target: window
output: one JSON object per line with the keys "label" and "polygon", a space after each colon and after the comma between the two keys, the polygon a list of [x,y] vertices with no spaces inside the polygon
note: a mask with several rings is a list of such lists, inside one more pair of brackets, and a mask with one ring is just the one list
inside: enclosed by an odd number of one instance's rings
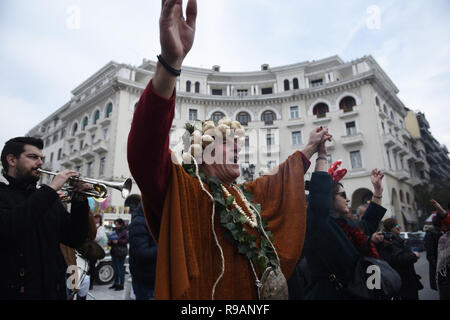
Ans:
{"label": "window", "polygon": [[284,82],[284,90],[286,91],[290,90],[290,84],[288,79],[285,79]]}
{"label": "window", "polygon": [[57,142],[58,140],[58,135],[56,132],[53,136],[53,143]]}
{"label": "window", "polygon": [[390,117],[392,121],[395,121],[394,113],[391,111],[390,112]]}
{"label": "window", "polygon": [[225,118],[225,114],[219,111],[217,111],[213,113],[211,117],[211,119],[217,126],[218,121],[222,119],[224,116]]}
{"label": "window", "polygon": [[274,145],[274,134],[270,133],[271,134],[266,134],[266,145],[269,146]]}
{"label": "window", "polygon": [[109,118],[109,115],[112,113],[113,107],[112,103],[108,103],[106,110],[106,113],[105,118]]}
{"label": "window", "polygon": [[92,162],[88,162],[87,165],[87,174],[86,172],[87,177],[92,177],[92,168],[93,162],[91,161]]}
{"label": "window", "polygon": [[380,106],[379,98],[377,97],[375,97],[375,102],[377,106]]}
{"label": "window", "polygon": [[103,157],[100,159],[99,174],[100,176],[104,175],[105,165],[105,159],[106,161],[105,157]]}
{"label": "window", "polygon": [[264,121],[265,125],[272,125],[274,120],[276,120],[276,114],[272,111],[268,110],[262,113],[261,120]]}
{"label": "window", "polygon": [[294,78],[293,81],[293,89],[299,89],[299,83],[297,78]]}
{"label": "window", "polygon": [[73,136],[77,133],[78,125],[79,124],[75,123],[74,124],[72,127],[72,136]]}
{"label": "window", "polygon": [[410,204],[410,197],[408,192],[406,192],[406,198],[407,204]]}
{"label": "window", "polygon": [[189,120],[192,121],[196,121],[197,119],[197,110],[195,109],[189,109]]}
{"label": "window", "polygon": [[290,109],[290,119],[295,119],[299,118],[299,110],[298,106],[291,106]]}
{"label": "window", "polygon": [[323,79],[320,79],[316,80],[312,80],[311,82],[311,86],[314,87],[322,86],[323,84]]}
{"label": "window", "polygon": [[82,124],[82,130],[83,132],[88,124],[88,117],[86,117],[88,116],[84,117]]}
{"label": "window", "polygon": [[220,95],[221,97],[222,93],[222,89],[212,89],[212,95]]}
{"label": "window", "polygon": [[322,118],[326,117],[326,113],[330,112],[329,111],[328,105],[324,103],[318,103],[318,104],[314,106],[313,111],[313,115],[316,115],[317,118]]}
{"label": "window", "polygon": [[84,140],[80,140],[79,143],[79,150],[82,150],[84,145]]}
{"label": "window", "polygon": [[382,126],[383,133],[385,133],[385,127],[384,122],[381,122],[381,126]]}
{"label": "window", "polygon": [[53,151],[50,155],[50,163],[54,162],[53,161],[53,158],[54,154]]}
{"label": "window", "polygon": [[46,148],[47,147],[51,144],[51,139],[49,138],[47,138],[45,144]]}
{"label": "window", "polygon": [[61,131],[60,139],[64,138],[66,133],[66,129],[64,127]]}
{"label": "window", "polygon": [[396,169],[397,171],[399,169],[398,164],[397,158],[397,154],[395,152],[394,155],[394,161]]}
{"label": "window", "polygon": [[103,131],[103,140],[107,141],[108,139],[108,130],[109,132],[108,128],[104,128]]}
{"label": "window", "polygon": [[387,116],[388,112],[387,108],[385,104],[383,104],[383,111]]}
{"label": "window", "polygon": [[273,88],[271,87],[267,87],[269,88],[262,88],[261,90],[261,94],[272,94],[273,92]]}
{"label": "window", "polygon": [[348,136],[355,135],[357,133],[356,130],[356,126],[355,121],[350,122],[346,123],[346,133]]}
{"label": "window", "polygon": [[95,134],[92,134],[91,137],[91,144],[92,146],[95,142]]}
{"label": "window", "polygon": [[302,140],[301,131],[295,131],[293,132],[292,133],[292,144],[295,146],[302,145]]}
{"label": "window", "polygon": [[57,160],[60,160],[62,156],[62,149],[60,149],[62,148],[58,149],[58,153]]}
{"label": "window", "polygon": [[399,197],[401,202],[404,202],[404,197],[403,192],[401,189],[399,192]]}
{"label": "window", "polygon": [[241,98],[248,96],[248,90],[246,89],[238,89],[237,91],[237,95],[240,99]]}
{"label": "window", "polygon": [[244,146],[246,150],[249,148],[249,136],[245,136],[245,142]]}
{"label": "window", "polygon": [[349,96],[345,97],[340,101],[339,108],[345,112],[349,112],[353,111],[353,107],[356,106],[356,102],[354,98]]}
{"label": "window", "polygon": [[98,110],[96,110],[94,116],[93,124],[96,124],[100,117],[100,111]]}
{"label": "window", "polygon": [[199,82],[195,82],[195,93],[199,93],[200,91],[200,83]]}
{"label": "window", "polygon": [[191,81],[187,80],[189,81],[186,81],[186,92],[191,92]]}
{"label": "window", "polygon": [[361,154],[359,150],[355,151],[351,151],[350,153],[350,157],[352,169],[358,169],[362,168],[362,163]]}
{"label": "window", "polygon": [[249,113],[243,111],[238,114],[236,120],[240,122],[243,125],[248,125],[249,122],[251,122],[251,118],[249,114]]}

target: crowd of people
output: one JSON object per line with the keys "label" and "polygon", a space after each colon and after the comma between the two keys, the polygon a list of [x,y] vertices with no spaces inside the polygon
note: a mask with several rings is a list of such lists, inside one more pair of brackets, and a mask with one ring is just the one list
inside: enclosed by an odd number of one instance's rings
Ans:
{"label": "crowd of people", "polygon": [[[344,181],[346,169],[339,169],[340,161],[328,167],[326,143],[333,137],[326,127],[318,127],[311,131],[304,149],[295,152],[270,173],[244,184],[235,183],[240,175],[238,157],[245,131],[240,123],[227,118],[187,124],[181,164],[175,160],[169,148],[169,136],[174,114],[176,98],[175,86],[184,59],[192,47],[195,35],[197,11],[195,0],[188,0],[185,19],[181,1],[163,0],[160,21],[161,52],[155,73],[142,95],[135,111],[128,139],[127,158],[130,170],[141,192],[142,202],[134,211],[129,226],[121,219],[114,220],[115,230],[109,233],[105,231],[101,215],[93,215],[85,191],[92,189],[91,185],[75,180],[69,210],[60,200],[60,190],[79,173],[67,169],[58,173],[50,183],[37,186],[43,161],[43,140],[29,137],[13,138],[6,143],[1,155],[1,159],[7,184],[0,184],[0,244],[4,257],[0,266],[0,299],[71,299],[75,295],[82,301],[94,284],[96,263],[105,256],[104,247],[109,246],[114,270],[114,279],[110,289],[124,291],[127,255],[134,294],[137,300],[162,299],[259,299],[344,300],[360,299],[383,300],[418,300],[422,284],[414,266],[421,255],[407,247],[400,235],[400,226],[396,218],[384,218],[387,210],[382,206],[384,174],[376,168],[371,171],[372,199],[358,208],[356,218],[352,218]],[[430,264],[430,286],[439,292],[441,299],[450,299],[449,265],[450,215],[433,199],[437,212],[433,221],[433,229],[427,232],[426,240],[427,258]],[[83,285],[73,287],[73,277],[78,278],[77,271],[68,267],[75,265],[77,253],[89,262]],[[311,181],[305,182],[304,177],[315,156]]]}

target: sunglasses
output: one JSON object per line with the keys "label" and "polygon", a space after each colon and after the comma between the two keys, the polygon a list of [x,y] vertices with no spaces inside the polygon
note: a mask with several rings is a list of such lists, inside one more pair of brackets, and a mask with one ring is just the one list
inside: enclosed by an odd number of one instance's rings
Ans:
{"label": "sunglasses", "polygon": [[339,192],[336,194],[344,198],[345,199],[347,199],[346,193],[344,190],[343,192]]}

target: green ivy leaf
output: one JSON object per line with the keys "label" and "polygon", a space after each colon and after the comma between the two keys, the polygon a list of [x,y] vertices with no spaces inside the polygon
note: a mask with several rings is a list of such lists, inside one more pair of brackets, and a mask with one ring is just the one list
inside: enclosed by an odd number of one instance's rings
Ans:
{"label": "green ivy leaf", "polygon": [[235,197],[231,195],[229,197],[228,196],[226,200],[226,204],[227,208],[229,206],[231,206],[231,205],[235,199]]}

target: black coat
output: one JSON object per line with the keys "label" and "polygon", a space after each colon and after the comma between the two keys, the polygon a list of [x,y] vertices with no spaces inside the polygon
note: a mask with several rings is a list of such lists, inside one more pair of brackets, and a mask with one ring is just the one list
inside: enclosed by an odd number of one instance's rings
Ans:
{"label": "black coat", "polygon": [[66,299],[66,286],[65,275],[67,266],[60,248],[60,243],[73,248],[80,246],[87,237],[89,205],[87,201],[80,202],[73,200],[70,215],[59,200],[57,193],[51,187],[44,185],[38,189],[33,186],[26,186],[18,184],[14,179],[8,177],[9,185],[0,182],[0,251],[2,255],[0,266],[0,300],[29,299]]}
{"label": "black coat", "polygon": [[429,273],[430,287],[435,290],[437,290],[436,279],[437,252],[439,238],[444,234],[441,230],[435,227],[434,226],[431,230],[427,231],[424,240],[424,244],[426,252],[426,256],[429,264]]}
{"label": "black coat", "polygon": [[376,246],[381,258],[389,263],[399,274],[402,281],[402,286],[400,292],[400,298],[403,300],[418,300],[418,291],[422,289],[423,287],[419,280],[421,278],[416,273],[414,266],[418,259],[411,249],[404,244],[404,240],[398,235],[393,235],[393,240],[391,244],[387,246],[380,244]]}
{"label": "black coat", "polygon": [[129,232],[129,243],[130,247],[129,258],[129,264],[130,270],[133,280],[143,286],[154,289],[156,268],[157,252],[157,246],[153,238],[148,229],[141,204],[134,213],[133,218],[128,228]]}
{"label": "black coat", "polygon": [[[307,285],[304,291],[304,300],[341,300],[350,298],[344,292],[336,290],[334,286],[329,280],[329,276],[332,271],[345,284],[353,277],[356,264],[361,254],[340,227],[337,221],[343,219],[332,213],[331,195],[332,191],[332,177],[325,172],[314,172],[310,181],[307,214],[307,229],[303,253],[307,260]],[[378,225],[387,210],[372,201],[365,214],[364,220],[360,222],[360,228],[369,235],[375,232]],[[356,224],[350,221],[346,221],[352,228],[356,228]]]}

